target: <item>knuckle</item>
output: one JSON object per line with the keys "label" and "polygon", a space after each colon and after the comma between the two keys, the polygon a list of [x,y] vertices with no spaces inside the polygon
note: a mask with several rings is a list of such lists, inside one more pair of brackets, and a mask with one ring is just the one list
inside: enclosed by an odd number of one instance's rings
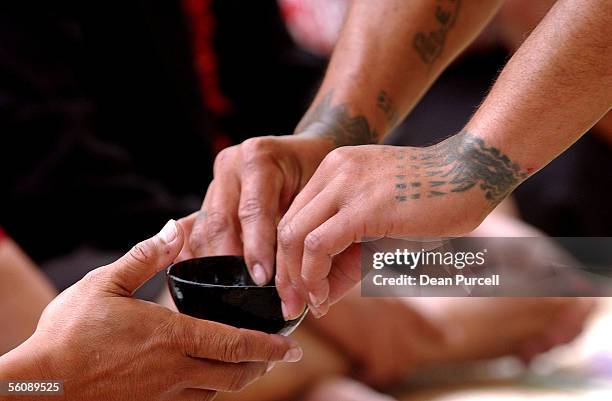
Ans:
{"label": "knuckle", "polygon": [[196,231],[194,227],[192,234],[189,238],[189,247],[191,251],[196,252],[200,250],[204,247],[204,244],[202,236],[203,236],[201,232]]}
{"label": "knuckle", "polygon": [[176,314],[173,314],[156,328],[156,332],[160,338],[164,339],[165,344],[183,349],[191,354],[194,350],[190,348],[188,343],[185,342],[185,332],[190,332],[188,321],[181,319],[180,315]]}
{"label": "knuckle", "polygon": [[279,292],[282,293],[284,292],[284,289],[290,285],[289,281],[287,280],[287,276],[277,271],[274,281],[276,285]]}
{"label": "knuckle", "polygon": [[210,241],[214,241],[215,239],[229,231],[230,225],[227,217],[223,213],[219,212],[210,212],[207,217],[205,223],[203,226],[203,235],[206,240]]}
{"label": "knuckle", "polygon": [[237,363],[243,361],[248,350],[248,342],[245,336],[241,334],[236,335],[228,337],[225,342],[223,349],[223,357],[225,361]]}
{"label": "knuckle", "polygon": [[129,253],[131,258],[136,262],[142,264],[146,264],[153,258],[153,253],[150,246],[147,245],[146,242],[140,242],[131,248]]}
{"label": "knuckle", "polygon": [[273,142],[270,138],[264,137],[257,138],[252,138],[247,140],[243,143],[242,154],[244,166],[245,170],[251,170],[256,169],[271,158],[273,151]]}
{"label": "knuckle", "polygon": [[270,137],[256,137],[245,140],[242,144],[242,151],[246,158],[250,157],[253,155],[260,155],[269,153],[272,149],[272,145],[273,141]]}
{"label": "knuckle", "polygon": [[102,274],[100,270],[101,269],[95,269],[90,271],[80,280],[81,284],[81,285],[88,286],[92,286],[97,287],[100,283],[102,280]]}
{"label": "knuckle", "polygon": [[296,235],[291,223],[285,223],[278,226],[277,238],[278,246],[282,249],[286,250],[292,248]]}
{"label": "knuckle", "polygon": [[241,221],[246,222],[251,222],[266,215],[266,210],[262,203],[259,199],[254,198],[250,198],[241,203],[238,212],[238,216]]}
{"label": "knuckle", "polygon": [[235,152],[235,145],[224,149],[219,152],[215,158],[213,166],[215,173],[226,166],[232,159]]}
{"label": "knuckle", "polygon": [[342,148],[337,148],[331,152],[324,158],[324,162],[327,164],[337,165],[341,165],[345,161],[346,155],[347,152]]}
{"label": "knuckle", "polygon": [[166,346],[169,346],[180,351],[188,356],[197,357],[210,354],[211,350],[218,349],[218,344],[222,344],[222,337],[206,330],[202,330],[203,323],[190,317],[186,317],[180,314],[174,314],[174,318],[170,319],[167,325],[159,328],[159,332],[163,333]]}
{"label": "knuckle", "polygon": [[335,149],[332,156],[335,160],[341,162],[342,164],[353,161],[354,160],[355,150],[351,147],[342,147]]}
{"label": "knuckle", "polygon": [[318,253],[324,250],[325,243],[322,239],[321,235],[315,232],[311,232],[305,237],[304,244],[304,249],[309,252],[314,253]]}

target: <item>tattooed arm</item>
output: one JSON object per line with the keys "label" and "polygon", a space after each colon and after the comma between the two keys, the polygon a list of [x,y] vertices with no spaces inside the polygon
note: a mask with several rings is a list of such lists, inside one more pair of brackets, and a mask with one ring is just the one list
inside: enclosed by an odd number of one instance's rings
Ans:
{"label": "tattooed arm", "polygon": [[[354,244],[364,237],[401,236],[445,236],[462,234],[473,230],[493,208],[530,174],[543,166],[573,143],[612,107],[612,3],[608,0],[560,0],[507,64],[485,101],[463,131],[437,145],[425,148],[377,146],[340,147],[329,154],[279,223],[277,266],[277,282],[287,316],[295,316],[307,302],[314,314],[323,315],[329,306],[360,279],[359,254]],[[425,59],[430,61],[443,56],[443,52]]]}
{"label": "tattooed arm", "polygon": [[187,255],[243,254],[255,283],[262,284],[268,282],[274,274],[277,223],[288,208],[292,200],[310,178],[323,158],[337,146],[376,143],[403,114],[407,112],[445,66],[470,41],[493,14],[501,0],[490,0],[484,5],[474,0],[387,0],[381,1],[355,0],[341,39],[337,46],[321,89],[312,106],[295,131],[301,135],[253,138],[220,152],[215,161],[214,179],[209,187],[202,206],[202,213],[192,215],[184,220],[186,227],[191,229]]}
{"label": "tattooed arm", "polygon": [[612,108],[612,3],[608,0],[559,0],[506,65],[486,99],[466,127],[468,131],[475,133],[490,145],[499,146],[529,174],[541,168],[570,146]]}
{"label": "tattooed arm", "polygon": [[352,4],[341,35],[335,49],[321,87],[311,107],[296,129],[296,133],[314,133],[333,140],[336,146],[376,143],[416,104],[422,95],[457,54],[470,43],[494,14],[502,1],[444,0],[385,0],[381,1],[355,0]]}

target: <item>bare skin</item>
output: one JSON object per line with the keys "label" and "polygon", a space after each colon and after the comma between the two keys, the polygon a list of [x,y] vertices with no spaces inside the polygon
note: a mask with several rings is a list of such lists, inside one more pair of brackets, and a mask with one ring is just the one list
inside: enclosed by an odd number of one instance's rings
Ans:
{"label": "bare skin", "polygon": [[[371,146],[349,147],[332,150],[329,155],[308,158],[323,161],[313,176],[301,157],[273,146],[279,139],[270,136],[251,140],[259,145],[246,151],[242,144],[228,151],[235,155],[231,163],[224,157],[223,169],[240,178],[237,188],[249,188],[249,198],[235,190],[217,191],[228,180],[218,180],[212,196],[206,195],[201,216],[193,225],[192,242],[199,246],[197,255],[221,253],[229,242],[233,253],[244,252],[256,282],[270,277],[269,257],[250,257],[255,249],[270,256],[277,244],[276,281],[280,288],[286,317],[294,317],[307,302],[315,314],[322,315],[359,280],[356,242],[364,235],[444,235],[465,233],[476,227],[515,187],[566,148],[611,108],[609,75],[601,67],[610,65],[607,41],[610,12],[601,12],[609,3],[562,1],[510,62],[480,110],[460,135],[440,144],[423,149]],[[308,113],[296,129],[297,137],[309,138],[315,146],[301,142],[310,149],[326,150],[322,138],[335,147],[376,143],[411,109],[431,83],[495,12],[497,3],[455,2],[422,2],[406,11],[400,2],[355,2],[323,83]],[[589,309],[585,307],[565,316],[580,315],[568,323],[546,322],[553,331],[548,339],[536,336],[527,347],[512,346],[528,360],[536,351],[564,341],[578,331]],[[299,169],[283,169],[251,181],[243,171],[247,155],[249,169],[265,172],[289,155]],[[483,352],[495,354],[509,346],[477,341],[469,348],[477,353],[479,344],[485,344]],[[294,185],[295,192],[280,190],[274,182],[307,182],[306,186]],[[240,229],[244,224],[260,223],[261,238]],[[477,160],[485,158],[495,166],[493,172],[478,170]],[[281,216],[276,243],[266,232]],[[476,324],[472,337],[477,340],[486,327]],[[537,322],[521,309],[526,327]],[[248,204],[248,213],[237,213],[239,204]],[[412,52],[406,53],[406,43],[413,43]],[[206,221],[211,209],[216,219]],[[293,171],[300,180],[285,176]],[[559,106],[549,110],[551,101]],[[540,90],[531,91],[534,82]],[[551,307],[556,300],[546,300]],[[534,131],[530,123],[537,120]]]}
{"label": "bare skin", "polygon": [[56,292],[52,285],[36,267],[34,263],[12,240],[6,238],[0,241],[0,296],[0,321],[4,322],[0,338],[0,356],[17,346],[34,333],[38,321],[42,312],[47,305],[55,296]]}
{"label": "bare skin", "polygon": [[[491,298],[388,298],[362,298],[357,290],[353,290],[330,310],[329,314],[318,320],[310,316],[294,335],[304,348],[305,356],[298,364],[280,366],[265,377],[238,394],[222,394],[220,399],[243,401],[268,401],[296,399],[298,395],[311,392],[319,394],[321,389],[333,390],[322,384],[335,377],[348,375],[374,387],[384,388],[423,368],[514,355],[528,362],[535,356],[559,345],[569,342],[581,332],[594,306],[593,300],[576,298],[539,298],[535,299]],[[488,217],[478,229],[471,233],[474,237],[517,236],[539,237],[543,234],[505,212],[511,208],[504,204]]]}
{"label": "bare skin", "polygon": [[[254,138],[221,154],[216,163],[215,179],[204,200],[202,211],[190,235],[195,255],[243,252],[256,283],[269,281],[276,260],[276,279],[287,319],[298,315],[306,303],[316,315],[321,315],[359,280],[356,259],[360,237],[393,234],[405,236],[463,234],[475,228],[513,189],[564,150],[608,112],[612,103],[609,39],[612,30],[610,3],[604,0],[562,0],[557,3],[507,64],[484,103],[459,135],[440,144],[422,149],[372,146],[354,147],[378,142],[412,108],[439,74],[476,36],[495,13],[501,2],[423,0],[416,2],[389,0],[382,2],[354,1],[320,89],[293,137],[281,140],[274,137]],[[496,166],[490,171],[484,171],[478,161],[483,157]],[[435,211],[433,220],[423,217]],[[381,222],[371,216],[386,216]],[[279,219],[276,236],[273,232]]]}
{"label": "bare skin", "polygon": [[[185,236],[175,221],[170,221],[158,235],[137,245],[126,255],[112,264],[93,270],[82,280],[62,293],[46,308],[32,337],[10,352],[0,357],[0,379],[5,380],[64,380],[65,400],[123,400],[128,393],[133,400],[210,400],[220,391],[237,391],[265,373],[270,363],[279,361],[294,362],[300,359],[302,352],[295,342],[281,336],[239,329],[213,322],[203,321],[173,312],[156,304],[131,298],[138,287],[174,260],[182,248]],[[23,400],[36,400],[39,396],[22,396]]]}
{"label": "bare skin", "polygon": [[[277,401],[295,399],[302,394],[316,392],[319,385],[336,377],[351,377],[376,388],[384,388],[401,380],[419,369],[469,361],[480,361],[503,356],[516,355],[526,360],[555,346],[571,341],[581,330],[593,306],[591,300],[571,299],[548,299],[546,303],[539,299],[505,299],[442,298],[432,302],[429,298],[407,299],[367,299],[351,293],[330,310],[329,314],[320,319],[310,318],[294,335],[304,349],[304,358],[297,364],[278,366],[265,377],[236,394],[220,394],[219,399],[225,401]],[[405,316],[417,314],[435,320],[438,327],[446,329],[448,336],[443,340],[420,335],[412,328],[402,332],[403,323],[411,321]],[[389,308],[390,303],[398,303],[395,307]]]}
{"label": "bare skin", "polygon": [[[215,162],[215,177],[206,194],[201,213],[193,225],[190,238],[193,255],[243,254],[255,282],[263,284],[273,278],[276,252],[277,223],[287,210],[291,202],[310,178],[323,158],[337,146],[377,143],[414,104],[445,67],[492,17],[501,1],[492,1],[483,6],[478,2],[469,2],[461,7],[461,15],[451,0],[444,2],[442,13],[453,17],[452,36],[439,20],[443,15],[436,15],[437,0],[426,0],[408,8],[402,0],[387,0],[382,2],[355,1],[341,39],[332,58],[323,84],[309,111],[297,128],[294,136],[253,138],[221,152]],[[430,27],[443,28],[446,47],[438,47],[435,57],[425,64],[411,45],[416,34],[425,34]],[[380,60],[389,60],[394,65],[390,71],[380,69]],[[375,39],[375,43],[369,42],[365,38]],[[375,51],[376,58],[369,56]]]}
{"label": "bare skin", "polygon": [[[469,232],[481,222],[488,213],[520,183],[562,152],[607,113],[612,104],[612,86],[610,41],[612,10],[609,1],[558,1],[508,63],[485,101],[461,133],[440,144],[424,149],[395,149],[373,146],[336,149],[327,156],[281,220],[278,230],[277,281],[288,317],[295,316],[306,302],[319,316],[358,280],[359,274],[353,245],[365,236],[374,237],[392,234],[397,236],[454,235]],[[391,167],[407,166],[409,171],[394,172]],[[412,188],[426,188],[429,192],[414,192]],[[398,164],[403,152],[409,160]],[[482,159],[492,168],[482,169]],[[382,222],[371,218],[384,214]],[[359,91],[363,98],[367,85]],[[426,174],[416,177],[418,170]]]}

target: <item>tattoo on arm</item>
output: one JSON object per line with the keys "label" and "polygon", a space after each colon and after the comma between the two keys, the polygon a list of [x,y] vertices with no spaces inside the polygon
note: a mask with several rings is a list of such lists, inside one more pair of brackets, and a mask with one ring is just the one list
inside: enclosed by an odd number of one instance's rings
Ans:
{"label": "tattoo on arm", "polygon": [[431,66],[440,55],[444,47],[447,36],[449,32],[453,27],[457,19],[461,4],[461,0],[436,0],[435,18],[437,26],[434,30],[427,32],[419,32],[415,34],[413,41],[413,46],[419,55],[421,59],[426,65]]}
{"label": "tattoo on arm", "polygon": [[370,144],[378,142],[379,134],[370,128],[369,122],[365,116],[361,115],[351,116],[348,111],[346,104],[331,105],[332,91],[329,91],[316,107],[307,112],[296,128],[296,133],[311,132],[330,139],[334,141],[337,146]]}
{"label": "tattoo on arm", "polygon": [[406,149],[400,149],[395,152],[395,159],[398,161],[394,179],[394,196],[396,201],[403,202],[409,199],[415,199],[437,197],[459,192],[465,192],[474,188],[480,188],[484,193],[485,198],[493,205],[497,205],[503,199],[529,175],[516,163],[511,161],[508,156],[502,153],[495,147],[487,147],[483,139],[466,132],[466,130],[438,144],[427,148],[419,149],[408,154]]}
{"label": "tattoo on arm", "polygon": [[394,125],[397,119],[397,115],[395,107],[391,98],[383,89],[377,95],[376,103],[378,108],[384,112],[388,122],[390,125]]}

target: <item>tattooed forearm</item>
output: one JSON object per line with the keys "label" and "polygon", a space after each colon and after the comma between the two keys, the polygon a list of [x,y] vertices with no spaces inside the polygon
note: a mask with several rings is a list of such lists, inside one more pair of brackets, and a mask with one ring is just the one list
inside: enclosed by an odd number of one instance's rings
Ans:
{"label": "tattooed forearm", "polygon": [[397,119],[397,113],[395,107],[391,98],[383,89],[377,95],[376,103],[378,108],[384,112],[387,119],[387,121],[390,125],[394,125]]}
{"label": "tattooed forearm", "polygon": [[379,136],[370,126],[366,117],[362,115],[350,116],[346,104],[331,105],[332,91],[329,91],[317,106],[305,115],[296,128],[296,133],[313,133],[333,140],[337,146],[356,145],[369,144],[378,142]]}
{"label": "tattooed forearm", "polygon": [[464,192],[474,188],[478,188],[484,191],[484,196],[492,205],[496,205],[527,177],[527,173],[520,168],[518,164],[511,161],[507,155],[501,153],[499,149],[486,146],[484,140],[464,131],[436,145],[410,152],[405,149],[399,149],[394,154],[397,161],[394,183],[395,199],[400,202],[410,199],[415,199],[444,196],[453,193]]}
{"label": "tattooed forearm", "polygon": [[419,55],[422,61],[427,65],[432,65],[442,52],[448,33],[455,24],[461,4],[461,0],[436,0],[435,16],[436,24],[436,28],[429,32],[417,32],[413,40],[413,46]]}

